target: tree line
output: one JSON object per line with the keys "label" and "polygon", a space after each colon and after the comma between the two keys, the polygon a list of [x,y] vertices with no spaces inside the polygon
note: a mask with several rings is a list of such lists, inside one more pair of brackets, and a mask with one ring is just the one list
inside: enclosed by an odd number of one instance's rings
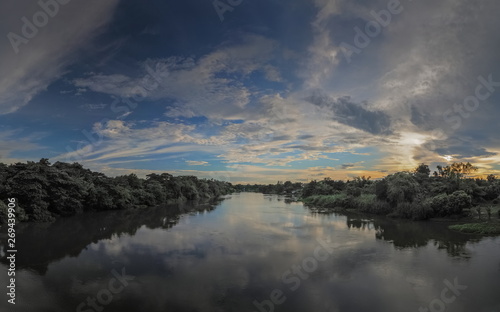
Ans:
{"label": "tree line", "polygon": [[304,184],[287,182],[268,185],[236,185],[235,190],[253,190],[266,193],[287,194],[296,194],[306,205],[317,208],[346,209],[353,209],[358,211],[417,220],[422,220],[435,217],[461,216],[465,210],[481,215],[484,211],[484,216],[491,217],[492,207],[499,205],[500,187],[500,180],[494,175],[490,174],[485,178],[470,178],[469,174],[476,172],[478,168],[469,163],[458,162],[447,166],[437,166],[437,170],[432,175],[428,165],[421,164],[413,170],[394,173],[378,180],[373,180],[369,177],[364,176],[345,181],[326,178],[320,181],[314,180]]}
{"label": "tree line", "polygon": [[281,182],[283,181],[279,181],[275,184],[245,184],[247,185],[240,184],[234,185],[235,192],[256,192],[266,194],[291,195],[296,195],[300,194],[304,183],[299,182],[293,183],[290,181]]}
{"label": "tree line", "polygon": [[[43,158],[38,162],[17,163],[9,165],[0,163],[0,221],[5,220],[7,209],[5,203],[7,198],[16,197],[19,204],[17,215],[18,221],[51,221],[60,216],[68,216],[88,211],[135,209],[170,203],[174,201],[217,198],[221,195],[242,191],[290,195],[300,198],[307,206],[340,209],[355,209],[359,211],[419,220],[435,217],[459,216],[468,208],[485,206],[485,215],[491,216],[491,205],[498,205],[500,193],[500,181],[495,175],[488,175],[486,179],[468,177],[478,169],[469,163],[454,163],[446,167],[439,166],[432,175],[427,164],[421,164],[413,170],[394,173],[378,180],[373,180],[364,176],[345,181],[326,178],[320,181],[315,180],[305,183],[287,181],[274,184],[232,185],[231,183],[212,179],[200,179],[194,176],[179,176],[175,177],[168,173],[148,174],[144,180],[133,174],[111,177],[83,168],[82,164],[58,162],[51,165],[48,159]],[[481,217],[481,209],[476,210]]]}
{"label": "tree line", "polygon": [[147,175],[146,179],[139,178],[134,174],[112,177],[86,169],[80,163],[73,163],[57,162],[51,165],[48,159],[43,158],[38,162],[31,161],[7,165],[0,162],[0,221],[5,220],[7,209],[5,203],[8,198],[16,197],[18,202],[17,221],[36,221],[40,222],[51,221],[60,216],[68,216],[88,211],[95,211],[125,209],[136,209],[160,205],[182,200],[211,199],[233,192],[233,188],[230,183],[211,179],[200,179],[194,176],[173,176],[167,173],[158,174],[154,173]]}

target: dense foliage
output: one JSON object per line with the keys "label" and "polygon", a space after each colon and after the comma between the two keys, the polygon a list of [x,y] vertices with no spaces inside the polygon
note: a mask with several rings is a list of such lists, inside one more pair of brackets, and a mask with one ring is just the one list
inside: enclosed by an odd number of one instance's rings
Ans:
{"label": "dense foliage", "polygon": [[246,185],[238,184],[234,186],[235,191],[240,192],[256,192],[266,194],[292,195],[298,194],[302,191],[303,184],[299,182],[293,183],[289,181],[284,182],[278,181],[277,184],[265,184],[267,185],[255,184],[252,185],[248,184]]}
{"label": "dense foliage", "polygon": [[[352,180],[345,181],[326,178],[321,181],[314,180],[300,187],[300,195],[304,203],[309,206],[338,209],[355,209],[361,212],[365,212],[417,220],[427,219],[431,217],[445,217],[462,215],[465,209],[481,205],[498,205],[500,193],[500,180],[493,175],[489,175],[486,179],[470,178],[466,176],[478,169],[469,163],[455,163],[444,167],[438,166],[437,171],[432,174],[428,166],[424,164],[419,165],[416,169],[410,172],[399,172],[389,175],[382,179],[374,181],[367,177],[357,177]],[[284,184],[272,186],[252,186],[259,191],[263,188],[270,190],[282,189]],[[292,183],[288,185],[296,185]]]}
{"label": "dense foliage", "polygon": [[86,211],[129,209],[150,207],[180,200],[206,199],[213,198],[235,191],[248,191],[296,196],[301,198],[306,205],[318,207],[339,209],[355,209],[359,211],[419,220],[434,217],[458,216],[471,207],[482,205],[498,205],[500,198],[500,180],[491,174],[485,179],[469,178],[466,176],[477,169],[469,163],[457,163],[444,167],[438,166],[437,171],[431,174],[428,165],[422,164],[410,172],[398,172],[376,181],[364,176],[345,181],[326,178],[321,181],[314,180],[308,183],[293,183],[289,181],[266,185],[252,184],[232,186],[229,182],[202,179],[192,176],[181,176],[175,177],[167,173],[147,175],[147,179],[142,179],[133,174],[115,177],[108,177],[103,174],[83,168],[80,164],[57,162],[52,165],[44,158],[37,162],[18,163],[10,165],[0,164],[0,221],[5,218],[7,208],[5,204],[7,197],[16,197],[19,203],[17,218],[21,221],[52,221],[55,217],[72,215]]}
{"label": "dense foliage", "polygon": [[87,211],[143,208],[167,203],[175,200],[215,198],[233,191],[232,185],[227,182],[203,179],[199,179],[194,176],[181,176],[175,177],[167,173],[157,174],[149,174],[145,180],[133,174],[115,177],[108,177],[101,173],[85,169],[78,162],[73,164],[58,162],[51,165],[47,159],[42,159],[38,162],[17,163],[10,165],[0,164],[0,220],[5,219],[6,209],[5,203],[8,198],[16,197],[19,204],[17,215],[18,221],[50,221],[59,216],[67,216]]}

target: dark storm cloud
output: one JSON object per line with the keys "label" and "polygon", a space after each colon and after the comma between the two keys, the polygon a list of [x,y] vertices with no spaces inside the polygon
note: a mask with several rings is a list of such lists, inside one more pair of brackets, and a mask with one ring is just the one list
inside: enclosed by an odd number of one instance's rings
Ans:
{"label": "dark storm cloud", "polygon": [[443,141],[436,140],[425,144],[423,147],[431,150],[441,155],[453,155],[460,158],[481,157],[493,156],[497,154],[497,153],[487,151],[484,147],[479,147],[472,143],[464,141],[458,140],[447,140]]}
{"label": "dark storm cloud", "polygon": [[363,107],[362,104],[352,102],[349,96],[342,97],[334,99],[322,94],[315,94],[305,99],[309,102],[320,107],[330,108],[333,113],[333,120],[346,125],[374,134],[391,134],[391,121],[388,115],[381,111],[370,111]]}
{"label": "dark storm cloud", "polygon": [[310,139],[315,137],[312,135],[301,135],[296,138],[299,140],[305,140]]}
{"label": "dark storm cloud", "polygon": [[342,164],[341,167],[341,169],[347,169],[351,168],[355,166],[355,164],[351,163],[345,163],[347,164]]}

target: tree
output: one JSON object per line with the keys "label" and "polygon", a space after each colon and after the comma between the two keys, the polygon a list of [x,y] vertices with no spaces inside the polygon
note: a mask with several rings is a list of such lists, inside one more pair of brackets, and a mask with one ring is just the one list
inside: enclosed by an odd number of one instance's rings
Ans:
{"label": "tree", "polygon": [[487,177],[487,181],[491,183],[497,180],[496,176],[493,174],[489,174]]}
{"label": "tree", "polygon": [[399,172],[394,174],[393,174],[386,177],[387,185],[387,198],[390,203],[394,205],[405,202],[412,202],[420,191],[420,186],[413,176],[406,172]]}
{"label": "tree", "polygon": [[421,174],[424,175],[429,176],[431,171],[430,172],[429,166],[423,163],[422,163],[413,171],[417,174]]}
{"label": "tree", "polygon": [[305,185],[304,189],[303,190],[303,196],[304,198],[309,197],[313,195],[317,195],[317,190],[316,190],[318,183],[316,180],[312,180],[312,181]]}
{"label": "tree", "polygon": [[450,166],[450,171],[458,175],[459,178],[466,177],[470,174],[477,171],[478,167],[473,166],[470,162],[465,163],[461,162],[459,163],[454,163]]}
{"label": "tree", "polygon": [[377,197],[377,199],[383,201],[387,200],[387,196],[388,184],[386,179],[382,179],[382,180],[376,182],[375,187],[375,193]]}

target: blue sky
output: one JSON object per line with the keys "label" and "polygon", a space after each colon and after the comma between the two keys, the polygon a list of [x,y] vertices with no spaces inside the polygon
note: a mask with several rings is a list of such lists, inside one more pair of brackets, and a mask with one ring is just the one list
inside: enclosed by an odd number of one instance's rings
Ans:
{"label": "blue sky", "polygon": [[346,179],[361,175],[380,177],[396,171],[411,169],[423,162],[433,167],[455,161],[469,161],[480,167],[480,173],[500,173],[499,115],[500,83],[498,1],[490,0],[397,1],[295,0],[285,2],[269,0],[216,1],[200,0],[142,2],[129,0],[90,1],[72,0],[10,1],[0,3],[0,33],[4,35],[0,47],[0,161],[6,163],[47,158],[51,161],[81,162],[86,167],[114,176],[133,172],[141,176],[151,172],[165,172],[240,182],[274,183],[279,180],[305,181],[327,177]]}

